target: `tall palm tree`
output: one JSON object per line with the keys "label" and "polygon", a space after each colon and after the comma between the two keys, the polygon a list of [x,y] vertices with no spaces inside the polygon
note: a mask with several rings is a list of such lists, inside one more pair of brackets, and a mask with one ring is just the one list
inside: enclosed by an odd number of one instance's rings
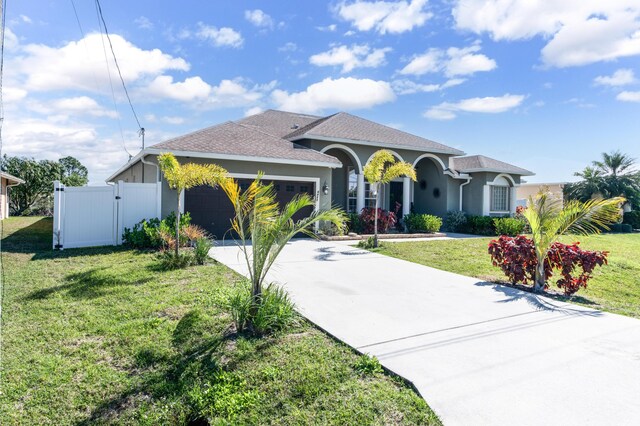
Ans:
{"label": "tall palm tree", "polygon": [[607,153],[602,153],[602,161],[593,161],[593,165],[600,169],[605,174],[613,176],[622,175],[631,171],[636,163],[635,159],[627,155],[622,153],[618,150]]}
{"label": "tall palm tree", "polygon": [[312,229],[315,224],[322,221],[331,222],[340,229],[345,228],[346,214],[341,209],[332,209],[312,212],[309,216],[296,221],[292,218],[302,209],[315,205],[314,199],[306,193],[296,195],[292,200],[282,207],[276,202],[276,194],[272,183],[262,184],[260,175],[242,192],[235,179],[227,178],[219,184],[233,205],[235,215],[231,221],[232,229],[238,236],[238,242],[248,268],[251,283],[252,305],[250,316],[255,315],[262,298],[263,283],[268,272],[287,243],[297,234],[302,233],[312,237],[316,237]]}
{"label": "tall palm tree", "polygon": [[164,153],[158,156],[158,160],[159,166],[170,188],[176,190],[177,200],[176,221],[175,230],[176,234],[175,255],[179,255],[181,203],[181,197],[184,190],[203,185],[217,186],[220,182],[226,178],[228,172],[223,168],[214,164],[199,164],[189,163],[181,165],[172,153]]}
{"label": "tall palm tree", "polygon": [[608,225],[616,222],[620,214],[620,205],[626,201],[622,196],[609,199],[591,199],[585,202],[574,200],[564,203],[550,196],[548,192],[540,191],[537,195],[529,197],[528,208],[523,211],[523,215],[530,225],[537,259],[537,267],[535,277],[534,291],[543,292],[545,284],[544,264],[551,246],[561,234],[570,233],[582,235],[600,233],[602,229],[609,229]]}
{"label": "tall palm tree", "polygon": [[606,196],[610,195],[606,191],[605,184],[604,173],[601,169],[589,166],[587,166],[583,171],[574,173],[574,176],[580,177],[581,181],[565,185],[564,190],[566,196],[570,199],[576,199],[582,201],[586,201],[590,199],[595,195]]}
{"label": "tall palm tree", "polygon": [[382,149],[374,153],[373,158],[364,166],[364,175],[371,186],[376,192],[375,199],[374,224],[374,247],[378,247],[378,221],[379,189],[380,185],[389,183],[396,178],[404,176],[410,177],[414,181],[416,181],[416,173],[414,167],[410,164],[406,162],[396,161],[396,159],[389,150]]}

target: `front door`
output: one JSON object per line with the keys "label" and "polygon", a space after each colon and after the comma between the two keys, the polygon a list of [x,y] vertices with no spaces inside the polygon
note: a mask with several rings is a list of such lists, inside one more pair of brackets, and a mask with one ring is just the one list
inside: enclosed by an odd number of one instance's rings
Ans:
{"label": "front door", "polygon": [[389,202],[389,211],[397,212],[397,213],[401,218],[402,212],[403,190],[403,182],[390,182],[389,191],[390,191]]}

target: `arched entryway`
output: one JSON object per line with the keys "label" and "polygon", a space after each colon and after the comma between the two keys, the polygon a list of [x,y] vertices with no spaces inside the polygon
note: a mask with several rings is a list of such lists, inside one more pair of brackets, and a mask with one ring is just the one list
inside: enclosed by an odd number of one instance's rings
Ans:
{"label": "arched entryway", "polygon": [[440,158],[434,155],[426,154],[418,158],[414,163],[416,171],[417,180],[414,185],[413,208],[418,213],[424,213],[436,215],[442,217],[447,213],[447,177],[444,173],[444,164]]}
{"label": "arched entryway", "polygon": [[321,152],[336,158],[342,163],[342,167],[333,169],[332,173],[331,196],[333,204],[342,208],[347,212],[358,212],[367,205],[367,197],[364,179],[362,173],[362,165],[358,157],[353,150],[346,146],[337,144],[333,144],[324,148]]}

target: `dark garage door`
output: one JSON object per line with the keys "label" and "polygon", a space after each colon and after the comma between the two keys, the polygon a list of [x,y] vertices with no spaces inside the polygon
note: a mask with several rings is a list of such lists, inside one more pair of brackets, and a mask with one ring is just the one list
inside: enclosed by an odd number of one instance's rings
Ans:
{"label": "dark garage door", "polygon": [[[208,186],[199,186],[185,192],[185,211],[191,213],[192,223],[200,226],[205,229],[217,239],[229,238],[231,235],[227,232],[231,226],[230,221],[233,216],[233,208],[224,191],[218,188],[212,188]],[[273,181],[277,196],[277,200],[281,206],[290,201],[296,194],[305,192],[313,197],[315,193],[314,183],[310,182],[288,181]],[[310,207],[304,209],[293,218],[298,220],[309,215],[314,210]],[[243,187],[247,186],[253,181],[249,179],[238,179],[238,183]]]}

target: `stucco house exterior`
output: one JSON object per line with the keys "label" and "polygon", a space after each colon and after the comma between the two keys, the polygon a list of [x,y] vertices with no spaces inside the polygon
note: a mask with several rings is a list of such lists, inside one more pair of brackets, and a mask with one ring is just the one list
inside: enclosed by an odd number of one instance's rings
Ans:
{"label": "stucco house exterior", "polygon": [[526,207],[529,197],[534,196],[541,190],[544,190],[552,195],[556,199],[563,202],[564,196],[563,190],[567,182],[553,182],[551,183],[522,183],[517,188],[516,197],[517,195],[517,205]]}
{"label": "stucco house exterior", "polygon": [[[462,151],[428,139],[342,112],[324,117],[272,110],[267,111],[235,121],[230,121],[159,143],[143,150],[108,178],[106,182],[156,182],[162,178],[157,166],[157,154],[172,152],[180,162],[215,163],[225,168],[244,185],[262,171],[265,180],[274,182],[279,201],[286,202],[299,192],[307,192],[315,197],[318,210],[338,206],[349,212],[359,212],[362,208],[374,205],[374,198],[363,175],[363,168],[377,149],[388,149],[400,160],[411,163],[417,170],[417,182],[402,178],[381,187],[381,208],[393,210],[399,205],[399,213],[404,215],[412,211],[443,216],[449,211],[461,210],[474,215],[505,215],[515,212],[516,190],[523,176],[534,174],[522,168],[480,155],[468,156]],[[183,206],[192,215],[192,221],[219,236],[228,229],[232,208],[220,189],[200,187],[185,192]],[[163,181],[162,196],[162,215],[166,215],[176,207],[175,196]]]}
{"label": "stucco house exterior", "polygon": [[25,181],[16,177],[5,172],[0,172],[0,220],[2,220],[9,216],[9,188],[21,184]]}

